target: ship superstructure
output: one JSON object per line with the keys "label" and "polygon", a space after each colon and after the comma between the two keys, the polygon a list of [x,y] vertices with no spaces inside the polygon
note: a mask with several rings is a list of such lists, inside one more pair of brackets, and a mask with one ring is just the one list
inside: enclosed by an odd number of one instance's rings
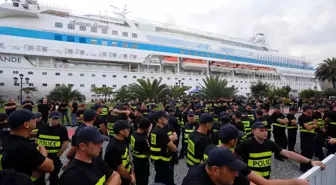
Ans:
{"label": "ship superstructure", "polygon": [[85,14],[81,15],[75,14],[70,11],[49,6],[41,5],[35,0],[13,0],[13,2],[0,5],[0,93],[7,96],[12,96],[19,90],[12,78],[21,73],[30,78],[30,83],[26,86],[34,86],[40,91],[34,95],[39,96],[47,94],[53,88],[62,84],[73,86],[87,96],[87,100],[96,97],[89,91],[93,87],[101,87],[108,86],[117,89],[124,85],[135,82],[139,78],[161,78],[163,82],[169,85],[182,84],[196,88],[207,75],[219,75],[225,77],[228,81],[230,86],[235,86],[238,90],[240,95],[247,95],[250,91],[250,84],[260,80],[273,84],[276,88],[289,85],[295,90],[299,91],[310,88],[321,89],[314,76],[314,69],[307,60],[299,57],[293,57],[266,47],[263,33],[256,34],[250,41],[192,29],[137,19],[133,20],[126,18],[127,10],[115,12],[115,16]]}

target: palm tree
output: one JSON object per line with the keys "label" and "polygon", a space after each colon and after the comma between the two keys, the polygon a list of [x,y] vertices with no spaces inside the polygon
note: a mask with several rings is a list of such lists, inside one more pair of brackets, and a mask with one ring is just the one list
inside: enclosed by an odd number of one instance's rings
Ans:
{"label": "palm tree", "polygon": [[200,90],[198,94],[203,96],[209,99],[214,99],[228,97],[232,97],[235,95],[236,91],[237,90],[233,87],[227,87],[228,83],[226,79],[222,78],[219,76],[207,76],[203,81],[204,85],[200,84],[199,83],[200,89]]}
{"label": "palm tree", "polygon": [[272,86],[268,83],[267,82],[263,82],[259,80],[258,82],[254,83],[251,84],[250,88],[253,95],[255,97],[262,98],[260,97],[268,96],[269,92],[272,90]]}
{"label": "palm tree", "polygon": [[111,95],[113,92],[113,91],[112,87],[92,87],[91,90],[91,92],[94,92],[96,94],[104,95],[105,99],[106,102],[107,96],[107,95]]}
{"label": "palm tree", "polygon": [[85,100],[85,96],[77,90],[73,90],[72,87],[73,86],[68,86],[64,84],[63,84],[60,86],[56,87],[52,90],[50,92],[48,96],[48,99],[52,99],[64,101],[69,102],[70,100],[74,100],[81,101]]}
{"label": "palm tree", "polygon": [[23,91],[26,95],[27,97],[29,94],[33,94],[31,93],[35,92],[39,90],[35,87],[24,87],[26,88],[22,88],[22,93]]}
{"label": "palm tree", "polygon": [[324,59],[322,64],[321,62],[317,68],[316,67],[315,76],[316,78],[322,81],[327,81],[331,82],[334,89],[336,88],[336,58],[333,57],[332,59],[329,58],[325,60]]}
{"label": "palm tree", "polygon": [[186,94],[185,91],[187,91],[192,87],[188,86],[183,86],[173,85],[175,86],[170,86],[169,91],[170,89],[169,95],[170,93],[171,97],[176,98],[180,97]]}
{"label": "palm tree", "polygon": [[130,84],[128,88],[129,90],[130,95],[134,98],[138,98],[141,101],[148,99],[152,99],[156,100],[165,93],[168,87],[166,84],[161,84],[162,79],[158,80],[159,79],[154,79],[152,82],[150,79],[144,80],[146,79],[139,79],[138,78],[137,83]]}
{"label": "palm tree", "polygon": [[114,99],[117,101],[125,102],[131,99],[132,99],[132,98],[129,92],[128,87],[127,85],[123,85],[121,88],[114,92]]}

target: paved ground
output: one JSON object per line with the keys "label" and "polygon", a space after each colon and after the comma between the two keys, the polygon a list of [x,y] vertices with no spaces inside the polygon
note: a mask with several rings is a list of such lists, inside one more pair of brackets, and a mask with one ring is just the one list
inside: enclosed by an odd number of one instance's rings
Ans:
{"label": "paved ground", "polygon": [[[299,171],[299,163],[297,163],[293,161],[286,160],[283,162],[279,161],[275,159],[272,159],[272,169],[271,178],[278,178],[282,179],[289,178],[298,178],[301,174],[302,176],[302,172]],[[188,170],[185,159],[181,159],[183,160],[180,160],[178,165],[175,166],[175,181],[176,185],[180,185]],[[152,185],[154,181],[155,171],[153,165],[151,165],[150,185],[151,183]],[[300,149],[299,137],[298,137],[296,146],[295,150],[300,153]],[[65,156],[62,156],[62,161],[66,162],[66,160]],[[105,142],[104,146],[105,148],[106,144]]]}

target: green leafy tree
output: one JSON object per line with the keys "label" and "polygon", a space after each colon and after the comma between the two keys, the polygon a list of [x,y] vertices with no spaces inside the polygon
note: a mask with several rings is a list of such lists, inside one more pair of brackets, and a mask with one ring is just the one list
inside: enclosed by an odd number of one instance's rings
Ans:
{"label": "green leafy tree", "polygon": [[315,73],[315,77],[320,80],[323,81],[327,81],[332,82],[333,89],[335,89],[336,87],[336,58],[332,57],[334,58],[329,58],[325,60],[324,59],[322,64],[321,62],[316,69]]}
{"label": "green leafy tree", "polygon": [[71,100],[75,100],[80,101],[80,102],[85,100],[85,96],[80,92],[78,90],[74,90],[73,91],[72,86],[68,86],[64,84],[63,84],[60,86],[56,87],[52,90],[50,92],[48,96],[48,99],[52,99],[64,101],[68,102]]}
{"label": "green leafy tree", "polygon": [[329,98],[331,96],[336,96],[336,90],[334,89],[329,89],[331,88],[327,89],[324,91],[323,92],[323,96],[326,96],[324,97]]}
{"label": "green leafy tree", "polygon": [[317,97],[321,96],[321,92],[311,89],[307,89],[302,91],[299,93],[300,98],[307,99],[313,98],[317,98]]}
{"label": "green leafy tree", "polygon": [[170,86],[169,91],[169,93],[172,98],[177,98],[187,94],[184,92],[187,91],[192,87],[188,86],[183,86],[173,85],[175,86]]}
{"label": "green leafy tree", "polygon": [[292,90],[292,88],[288,85],[285,86],[280,89],[282,89],[287,93],[283,94],[286,95],[282,97],[289,97],[289,94]]}
{"label": "green leafy tree", "polygon": [[234,97],[236,92],[236,89],[233,87],[227,87],[228,83],[227,80],[219,76],[208,76],[204,79],[203,80],[203,84],[199,84],[200,88],[200,92],[198,94],[205,97],[205,98],[212,99],[222,98],[229,97]]}
{"label": "green leafy tree", "polygon": [[39,90],[35,87],[26,87],[22,88],[22,93],[23,91],[26,95],[27,96],[31,94],[33,94],[33,92],[37,92]]}
{"label": "green leafy tree", "polygon": [[168,86],[165,84],[163,84],[161,83],[162,79],[154,79],[152,82],[150,79],[144,80],[146,79],[138,79],[136,83],[131,84],[128,86],[129,92],[133,98],[138,98],[140,102],[148,99],[151,100],[158,100],[160,96],[161,97],[166,93],[167,93]]}
{"label": "green leafy tree", "polygon": [[263,82],[259,80],[258,82],[254,83],[251,84],[250,88],[253,96],[256,97],[260,98],[263,97],[268,96],[270,92],[272,89],[272,88],[271,84],[267,83],[268,82]]}
{"label": "green leafy tree", "polygon": [[108,95],[109,95],[113,94],[113,90],[112,87],[93,87],[92,89],[91,87],[91,92],[94,92],[95,94],[104,95],[105,99],[106,102],[106,100]]}
{"label": "green leafy tree", "polygon": [[124,85],[116,91],[114,93],[114,99],[117,101],[125,102],[131,100],[132,98],[132,97],[129,92],[128,86],[126,85]]}

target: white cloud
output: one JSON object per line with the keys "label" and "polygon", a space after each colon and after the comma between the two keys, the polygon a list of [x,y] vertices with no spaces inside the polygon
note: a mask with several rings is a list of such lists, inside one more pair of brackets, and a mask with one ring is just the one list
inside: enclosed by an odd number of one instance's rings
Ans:
{"label": "white cloud", "polygon": [[336,48],[336,0],[283,0],[279,1],[259,0],[212,0],[208,1],[200,0],[168,0],[163,1],[153,0],[116,0],[112,1],[106,0],[42,0],[45,2],[61,5],[68,8],[88,12],[97,13],[106,11],[111,12],[114,10],[108,5],[112,4],[121,8],[126,4],[131,12],[130,17],[140,17],[145,19],[175,24],[217,33],[240,38],[247,38],[256,33],[262,32],[266,35],[269,45],[274,48],[286,53],[298,56],[304,56],[315,64],[329,57],[335,56],[334,48]]}

